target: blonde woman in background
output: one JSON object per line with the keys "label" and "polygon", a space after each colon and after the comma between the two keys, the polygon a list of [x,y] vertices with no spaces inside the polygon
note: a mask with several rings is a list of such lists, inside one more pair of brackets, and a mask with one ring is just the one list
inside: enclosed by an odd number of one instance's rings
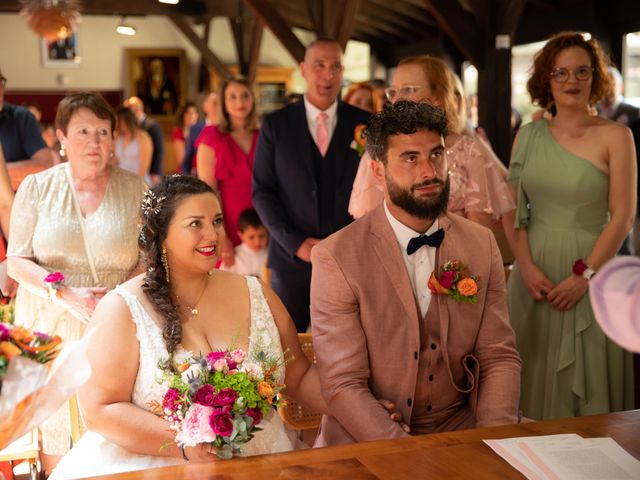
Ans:
{"label": "blonde woman in background", "polygon": [[[430,103],[442,109],[446,114],[449,124],[449,134],[445,140],[446,154],[449,162],[450,178],[450,195],[448,205],[448,211],[465,217],[477,223],[489,227],[506,212],[513,209],[515,204],[510,194],[505,178],[506,170],[487,145],[475,136],[465,132],[465,116],[461,115],[462,94],[456,100],[455,75],[442,59],[429,56],[417,56],[401,60],[395,72],[390,86],[386,91],[388,99],[392,103],[401,99]],[[362,159],[355,181],[349,208],[350,213],[357,218],[367,213],[382,201],[382,187],[376,183],[371,173],[370,158],[366,154]]]}
{"label": "blonde woman in background", "polygon": [[116,113],[117,119],[117,137],[114,144],[116,164],[123,169],[139,175],[145,180],[147,184],[151,184],[151,178],[148,172],[152,161],[153,145],[150,135],[142,128],[138,124],[132,111],[128,108],[123,106],[117,109]]}

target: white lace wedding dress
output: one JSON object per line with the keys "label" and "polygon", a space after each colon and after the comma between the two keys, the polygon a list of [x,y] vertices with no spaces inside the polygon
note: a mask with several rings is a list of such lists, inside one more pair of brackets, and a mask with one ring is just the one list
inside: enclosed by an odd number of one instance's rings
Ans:
{"label": "white lace wedding dress", "polygon": [[[145,469],[183,463],[183,459],[134,454],[110,442],[96,432],[88,431],[78,443],[62,460],[49,478],[53,480],[76,478]],[[140,363],[132,398],[133,403],[149,411],[148,403],[154,400],[161,402],[166,389],[156,382],[159,371],[157,367],[159,361],[169,356],[165,346],[160,328],[149,316],[135,295],[122,287],[118,287],[114,290],[127,302],[136,326]],[[250,296],[251,312],[251,322],[249,344],[249,353],[262,350],[273,358],[283,359],[283,352],[278,331],[271,312],[258,281],[253,277],[246,277]],[[300,445],[293,433],[286,428],[275,410],[272,410],[260,424],[262,431],[257,433],[251,441],[244,446],[243,456],[266,454],[292,450]],[[284,381],[284,368],[280,367],[278,374]],[[185,350],[179,350],[176,355],[186,354]]]}

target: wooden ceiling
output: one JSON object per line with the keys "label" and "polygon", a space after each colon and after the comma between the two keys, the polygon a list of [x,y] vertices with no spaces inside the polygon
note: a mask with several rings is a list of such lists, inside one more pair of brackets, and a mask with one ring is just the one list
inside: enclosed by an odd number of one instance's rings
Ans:
{"label": "wooden ceiling", "polygon": [[[640,0],[361,0],[181,0],[178,5],[161,4],[156,0],[77,0],[84,15],[124,15],[133,16],[156,15],[177,15],[191,18],[197,23],[205,23],[213,17],[245,18],[252,15],[249,4],[266,4],[274,9],[288,26],[319,32],[331,32],[327,25],[334,21],[331,17],[339,16],[346,3],[357,4],[355,18],[350,29],[350,38],[369,43],[376,54],[386,63],[394,63],[399,55],[413,54],[412,49],[424,49],[425,44],[437,43],[456,60],[469,59],[473,61],[481,55],[476,51],[484,42],[479,39],[486,24],[499,16],[497,12],[512,9],[517,18],[510,21],[515,44],[544,39],[552,32],[569,29],[583,29],[598,33],[615,34],[640,30]],[[1,0],[0,12],[18,12],[21,7],[21,0]]]}

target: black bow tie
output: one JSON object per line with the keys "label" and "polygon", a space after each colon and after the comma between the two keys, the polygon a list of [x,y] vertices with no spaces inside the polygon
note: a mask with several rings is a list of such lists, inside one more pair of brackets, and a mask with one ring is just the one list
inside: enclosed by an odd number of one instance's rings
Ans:
{"label": "black bow tie", "polygon": [[424,235],[412,238],[409,242],[407,248],[407,252],[410,256],[417,251],[421,247],[425,245],[433,247],[439,247],[443,241],[445,232],[442,228],[437,230],[437,231],[430,235]]}

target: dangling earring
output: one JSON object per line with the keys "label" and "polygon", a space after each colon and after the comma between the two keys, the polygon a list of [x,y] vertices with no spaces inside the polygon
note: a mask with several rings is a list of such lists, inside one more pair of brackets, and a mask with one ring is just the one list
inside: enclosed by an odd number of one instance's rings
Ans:
{"label": "dangling earring", "polygon": [[167,257],[167,252],[165,247],[163,245],[161,257],[161,261],[163,265],[165,271],[166,281],[169,285],[170,281],[169,268]]}
{"label": "dangling earring", "polygon": [[64,144],[61,144],[59,151],[59,153],[60,157],[64,157],[66,153]]}

